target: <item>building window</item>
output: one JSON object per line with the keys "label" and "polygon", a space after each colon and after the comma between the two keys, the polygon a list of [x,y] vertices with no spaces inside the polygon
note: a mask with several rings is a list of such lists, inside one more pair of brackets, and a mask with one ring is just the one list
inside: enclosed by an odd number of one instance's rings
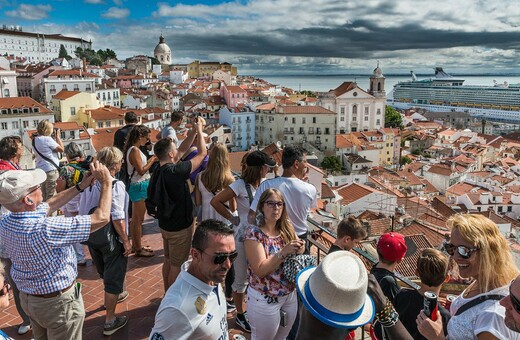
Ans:
{"label": "building window", "polygon": [[343,117],[342,115],[340,118],[340,122],[341,120],[343,122],[345,119],[344,115]]}
{"label": "building window", "polygon": [[376,125],[380,125],[380,119],[377,119],[376,121]]}
{"label": "building window", "polygon": [[340,108],[340,112],[342,115],[345,114],[345,107],[343,106],[341,107]]}
{"label": "building window", "polygon": [[29,126],[29,121],[23,121],[23,128],[28,128]]}
{"label": "building window", "polygon": [[63,84],[62,87],[63,90],[67,90],[67,85],[65,84]]}
{"label": "building window", "polygon": [[124,121],[123,120],[119,120],[119,124],[121,127],[124,123]]}
{"label": "building window", "polygon": [[106,123],[106,127],[111,127],[111,121],[107,121]]}
{"label": "building window", "polygon": [[306,119],[304,116],[302,119],[302,124],[306,124]]}
{"label": "building window", "polygon": [[19,129],[19,125],[18,121],[13,121],[12,124],[12,128],[15,129]]}
{"label": "building window", "polygon": [[315,124],[317,121],[316,117],[313,117],[313,123]]}
{"label": "building window", "polygon": [[369,107],[365,107],[364,110],[365,108],[365,114],[368,114],[369,112]]}
{"label": "building window", "polygon": [[368,116],[364,116],[364,121],[368,121]]}
{"label": "building window", "polygon": [[75,107],[71,107],[70,110],[70,114],[72,115],[76,115],[76,108]]}
{"label": "building window", "polygon": [[7,122],[2,122],[1,124],[1,128],[2,130],[6,130],[8,129],[8,125]]}
{"label": "building window", "polygon": [[294,116],[292,119],[292,123],[295,124],[296,124],[296,119]]}
{"label": "building window", "polygon": [[357,105],[354,105],[352,111],[353,114],[357,114]]}
{"label": "building window", "polygon": [[300,130],[299,134],[304,134],[304,128],[302,127],[300,127],[300,128],[299,132]]}
{"label": "building window", "polygon": [[330,128],[325,128],[325,134],[328,134],[326,135],[330,134]]}
{"label": "building window", "polygon": [[377,115],[380,115],[381,113],[381,109],[377,109]]}
{"label": "building window", "polygon": [[357,117],[355,116],[353,116],[352,119],[352,121],[357,121]]}
{"label": "building window", "polygon": [[37,120],[33,120],[33,126],[36,127],[38,126],[39,121]]}
{"label": "building window", "polygon": [[79,85],[78,84],[74,84],[74,91],[79,91]]}
{"label": "building window", "polygon": [[98,128],[103,128],[103,123],[102,122],[98,122],[97,124]]}

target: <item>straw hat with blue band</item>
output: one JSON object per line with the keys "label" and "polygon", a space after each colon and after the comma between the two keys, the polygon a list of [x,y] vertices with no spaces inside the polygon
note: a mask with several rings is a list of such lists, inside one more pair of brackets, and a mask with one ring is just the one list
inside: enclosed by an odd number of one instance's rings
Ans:
{"label": "straw hat with blue band", "polygon": [[319,266],[306,268],[299,273],[296,280],[298,291],[306,309],[315,317],[323,323],[335,328],[356,328],[372,321],[375,313],[374,303],[367,293],[368,277],[367,271],[360,259],[348,251],[336,251],[326,256]]}

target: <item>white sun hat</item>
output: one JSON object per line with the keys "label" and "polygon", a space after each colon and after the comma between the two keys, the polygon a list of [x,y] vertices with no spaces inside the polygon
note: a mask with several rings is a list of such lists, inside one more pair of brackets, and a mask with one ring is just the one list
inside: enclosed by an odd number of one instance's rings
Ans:
{"label": "white sun hat", "polygon": [[19,200],[25,196],[34,188],[45,181],[47,177],[45,172],[39,168],[34,170],[9,170],[0,173],[0,204],[10,204]]}
{"label": "white sun hat", "polygon": [[372,321],[375,313],[374,303],[367,293],[368,277],[367,270],[359,258],[347,251],[335,251],[325,257],[318,267],[310,267],[302,270],[296,278],[298,291],[306,309],[315,317],[323,323],[335,328],[356,328]]}

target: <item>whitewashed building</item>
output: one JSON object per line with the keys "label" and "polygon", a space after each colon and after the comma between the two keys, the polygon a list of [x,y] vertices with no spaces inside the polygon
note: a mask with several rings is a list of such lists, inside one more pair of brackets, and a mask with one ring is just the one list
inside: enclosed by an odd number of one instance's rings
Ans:
{"label": "whitewashed building", "polygon": [[13,135],[19,136],[23,138],[24,133],[29,130],[36,129],[39,122],[46,119],[54,123],[54,116],[53,112],[31,98],[29,97],[14,97],[12,98],[0,98],[0,138]]}

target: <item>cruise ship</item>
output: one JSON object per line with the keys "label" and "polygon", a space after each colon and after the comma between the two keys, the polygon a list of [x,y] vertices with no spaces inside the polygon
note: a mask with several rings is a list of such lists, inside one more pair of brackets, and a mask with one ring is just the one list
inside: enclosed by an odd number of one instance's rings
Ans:
{"label": "cruise ship", "polygon": [[397,108],[407,108],[416,107],[438,112],[464,112],[490,120],[520,123],[520,84],[495,84],[491,86],[479,85],[464,85],[464,79],[454,77],[448,74],[440,67],[435,67],[435,76],[428,79],[418,80],[412,70],[412,80],[400,82],[393,87],[393,99],[388,99],[388,104]]}

